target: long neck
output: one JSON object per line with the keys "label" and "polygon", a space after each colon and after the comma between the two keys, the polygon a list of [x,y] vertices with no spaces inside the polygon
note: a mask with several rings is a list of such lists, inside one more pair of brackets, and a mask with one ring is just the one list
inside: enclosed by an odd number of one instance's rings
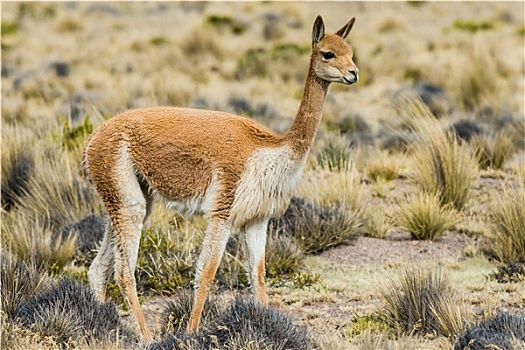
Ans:
{"label": "long neck", "polygon": [[291,145],[294,155],[299,159],[304,159],[308,153],[310,149],[322,119],[322,110],[329,82],[320,79],[315,75],[313,67],[313,57],[312,57],[300,106],[295,119],[292,125],[285,135],[286,142]]}

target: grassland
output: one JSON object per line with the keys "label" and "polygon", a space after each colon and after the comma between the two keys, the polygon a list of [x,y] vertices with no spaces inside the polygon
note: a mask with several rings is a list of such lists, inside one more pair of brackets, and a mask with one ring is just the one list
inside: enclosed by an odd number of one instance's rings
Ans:
{"label": "grassland", "polygon": [[[81,171],[81,153],[88,135],[111,116],[130,108],[163,105],[215,109],[247,116],[277,131],[285,131],[295,116],[305,79],[313,18],[321,13],[332,32],[354,15],[358,20],[350,36],[361,78],[355,86],[330,86],[322,122],[299,187],[287,213],[270,224],[267,254],[270,311],[234,298],[238,295],[248,295],[239,236],[233,235],[220,268],[201,338],[188,338],[182,331],[188,316],[188,293],[204,227],[202,218],[186,218],[164,208],[159,200],[143,234],[136,275],[142,305],[158,343],[149,348],[186,348],[269,349],[315,347],[322,349],[451,349],[482,349],[485,343],[513,349],[525,349],[525,344],[525,259],[525,131],[524,4],[520,2],[208,2],[81,3],[3,2],[1,17],[2,140],[1,179],[1,251],[2,348],[23,349],[58,348],[145,348],[114,282],[108,286],[109,303],[95,303],[87,285],[87,270],[102,237],[105,213],[100,201]],[[254,323],[241,322],[246,313],[253,315]]]}

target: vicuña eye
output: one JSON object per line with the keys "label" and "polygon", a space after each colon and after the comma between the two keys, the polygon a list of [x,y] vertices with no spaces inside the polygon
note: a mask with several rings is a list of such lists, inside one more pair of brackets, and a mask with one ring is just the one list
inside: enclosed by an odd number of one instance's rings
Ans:
{"label": "vicu\u00f1a eye", "polygon": [[327,59],[331,59],[335,57],[334,53],[332,52],[322,52],[323,58],[329,60]]}

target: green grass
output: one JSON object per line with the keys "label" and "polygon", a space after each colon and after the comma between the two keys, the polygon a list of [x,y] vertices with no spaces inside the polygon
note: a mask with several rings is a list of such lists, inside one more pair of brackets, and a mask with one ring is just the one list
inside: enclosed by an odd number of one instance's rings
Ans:
{"label": "green grass", "polygon": [[456,20],[453,24],[454,28],[472,33],[475,33],[479,31],[493,30],[495,27],[494,23],[487,21],[482,21],[466,20],[464,21],[460,20]]}

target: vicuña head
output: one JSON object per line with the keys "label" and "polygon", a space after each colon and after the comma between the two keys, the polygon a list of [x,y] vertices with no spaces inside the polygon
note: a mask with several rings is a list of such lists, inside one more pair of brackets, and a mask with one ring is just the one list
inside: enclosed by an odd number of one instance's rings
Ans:
{"label": "vicu\u00f1a head", "polygon": [[358,81],[358,70],[352,60],[352,48],[345,41],[354,23],[354,17],[335,34],[325,34],[324,24],[320,15],[314,23],[311,61],[300,106],[293,124],[285,134],[277,134],[249,119],[221,112],[171,107],[159,107],[130,110],[113,117],[91,135],[85,150],[84,164],[91,181],[102,198],[110,217],[110,221],[98,253],[88,272],[91,286],[100,300],[105,300],[106,284],[110,273],[114,269],[116,281],[129,304],[145,338],[151,338],[138,302],[134,272],[136,265],[142,227],[151,209],[154,193],[164,198],[170,206],[184,212],[203,214],[209,222],[202,248],[196,265],[194,302],[188,327],[189,332],[197,331],[203,307],[232,230],[240,231],[246,241],[249,271],[253,290],[259,301],[267,303],[265,284],[265,249],[267,225],[270,217],[281,215],[287,207],[293,191],[297,183],[322,117],[322,108],[328,85],[332,82],[352,84]]}

